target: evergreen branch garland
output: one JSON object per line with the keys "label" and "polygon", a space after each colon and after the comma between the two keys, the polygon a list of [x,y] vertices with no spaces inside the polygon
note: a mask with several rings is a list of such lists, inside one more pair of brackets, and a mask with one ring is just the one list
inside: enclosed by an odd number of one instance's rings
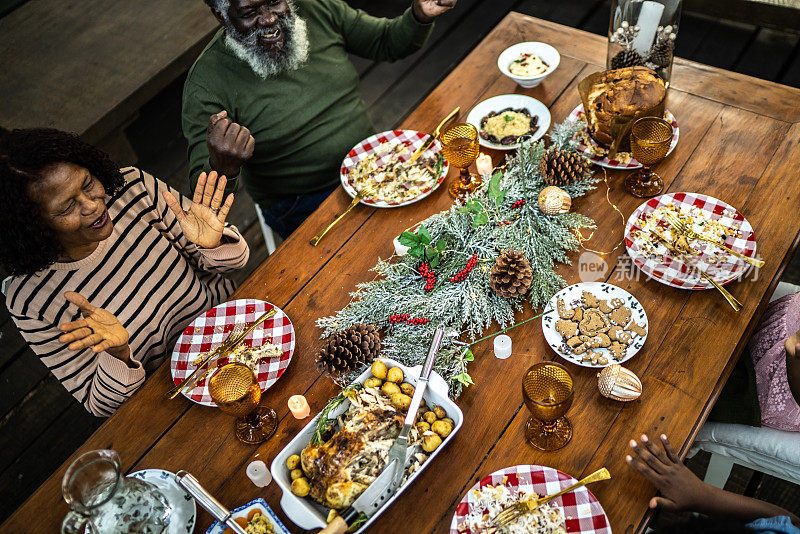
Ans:
{"label": "evergreen branch garland", "polygon": [[[428,239],[424,254],[433,251],[437,281],[432,292],[424,291],[425,282],[419,273],[420,258],[408,254],[393,261],[381,260],[372,269],[376,274],[375,280],[358,284],[349,304],[337,313],[317,321],[325,337],[358,323],[372,324],[385,331],[382,355],[412,366],[422,364],[437,324],[445,325],[446,333],[435,366],[436,371],[448,381],[451,397],[457,397],[464,386],[473,383],[467,372],[467,363],[472,360],[472,353],[456,340],[464,334],[472,341],[495,322],[503,328],[513,324],[515,311],[521,311],[526,299],[534,310],[542,307],[566,282],[554,272],[555,263],[569,263],[569,254],[581,246],[575,231],[596,226],[589,217],[576,213],[549,216],[542,213],[537,206],[538,195],[546,185],[538,167],[546,148],[543,141],[522,143],[516,156],[507,161],[504,171],[486,182],[464,205],[457,203],[447,210],[429,217],[416,235],[427,233]],[[495,294],[489,287],[489,272],[499,253],[510,248],[523,251],[533,270],[533,282],[526,297],[507,300]],[[554,127],[551,137],[556,148],[574,150],[571,140],[580,127],[578,123],[565,122]],[[587,175],[584,179],[563,187],[573,199],[594,190],[599,179]],[[451,277],[462,270],[472,255],[477,255],[477,265],[462,281],[450,282]],[[390,323],[389,316],[408,313],[411,318],[429,318],[426,324]],[[343,377],[348,384],[364,370],[358,369]],[[525,200],[524,206],[511,207],[518,200]]]}

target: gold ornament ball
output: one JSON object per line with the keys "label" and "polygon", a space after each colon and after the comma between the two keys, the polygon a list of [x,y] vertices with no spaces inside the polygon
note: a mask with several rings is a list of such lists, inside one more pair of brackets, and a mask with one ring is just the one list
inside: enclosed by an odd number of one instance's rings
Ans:
{"label": "gold ornament ball", "polygon": [[642,393],[642,383],[636,374],[624,367],[618,364],[613,364],[604,368],[598,375],[598,386],[602,395],[617,401],[626,402],[632,401],[640,397]]}
{"label": "gold ornament ball", "polygon": [[540,210],[547,215],[553,215],[567,213],[571,207],[571,198],[567,192],[556,186],[548,186],[541,191],[538,198],[538,205]]}

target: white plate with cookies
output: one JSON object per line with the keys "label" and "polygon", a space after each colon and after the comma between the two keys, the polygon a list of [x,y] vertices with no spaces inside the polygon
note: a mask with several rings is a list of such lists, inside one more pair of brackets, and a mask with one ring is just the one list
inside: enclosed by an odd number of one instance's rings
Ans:
{"label": "white plate with cookies", "polygon": [[558,355],[576,365],[593,368],[601,368],[614,363],[621,364],[632,358],[644,346],[649,328],[649,324],[644,308],[635,297],[618,286],[602,282],[585,282],[566,287],[553,296],[546,307],[542,322],[543,334],[549,345]]}

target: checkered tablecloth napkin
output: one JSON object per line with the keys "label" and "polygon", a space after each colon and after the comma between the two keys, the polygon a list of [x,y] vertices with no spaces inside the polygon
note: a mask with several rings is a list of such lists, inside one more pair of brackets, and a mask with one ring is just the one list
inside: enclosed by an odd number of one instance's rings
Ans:
{"label": "checkered tablecloth napkin", "polygon": [[[413,154],[428,138],[428,134],[412,130],[393,130],[376,134],[366,139],[351,149],[344,159],[340,169],[341,180],[344,188],[350,196],[355,197],[357,191],[350,173],[356,164],[362,159],[375,153],[380,145],[384,143],[398,141],[409,147],[408,152],[401,157],[402,162],[409,159]],[[445,160],[440,173],[435,184],[431,188],[426,188],[417,196],[411,199],[400,201],[388,201],[369,199],[361,200],[362,203],[375,207],[399,207],[416,202],[426,197],[441,185],[448,173],[449,165]],[[440,153],[442,148],[439,141],[435,140],[427,152]],[[379,165],[384,163],[384,157],[377,160]]]}
{"label": "checkered tablecloth napkin", "polygon": [[[688,259],[680,260],[667,256],[663,257],[644,253],[631,234],[631,230],[641,230],[637,223],[642,214],[652,212],[658,208],[672,203],[679,208],[683,206],[695,206],[702,210],[709,219],[717,220],[726,227],[739,230],[738,236],[729,236],[725,242],[727,246],[749,257],[755,257],[756,249],[756,242],[751,225],[737,209],[718,199],[703,194],[680,192],[662,195],[652,198],[640,205],[628,219],[625,230],[625,243],[628,254],[636,266],[653,279],[670,286],[682,289],[703,290],[714,287],[688,265]],[[691,264],[703,270],[717,282],[724,285],[745,276],[751,267],[743,261],[731,255],[726,256],[724,262],[712,262],[712,253],[720,250],[713,244],[696,241],[691,244],[701,253],[691,259]]]}
{"label": "checkered tablecloth napkin", "polygon": [[[512,490],[521,489],[541,496],[553,494],[568,486],[577,482],[577,480],[551,467],[531,465],[519,465],[497,471],[484,478],[470,489],[458,505],[450,526],[450,534],[463,534],[458,527],[466,523],[468,513],[473,502],[472,491],[488,485],[498,485],[503,483],[504,477],[508,477],[505,483]],[[609,521],[600,503],[586,487],[581,487],[549,502],[562,509],[566,518],[565,526],[568,533],[597,534],[612,534]]]}
{"label": "checkered tablecloth napkin", "polygon": [[[186,379],[195,368],[193,363],[202,353],[206,353],[217,347],[227,336],[237,323],[249,324],[274,306],[267,302],[251,299],[240,299],[221,304],[209,310],[194,320],[184,331],[178,339],[174,348],[170,363],[173,380],[176,385]],[[259,364],[257,375],[262,392],[272,386],[284,372],[290,363],[295,345],[295,334],[293,326],[287,315],[278,308],[275,315],[267,319],[244,339],[243,344],[252,347],[257,347],[270,342],[283,350],[282,357],[262,360]],[[206,377],[191,390],[182,392],[188,399],[205,406],[215,406],[209,392]]]}
{"label": "checkered tablecloth napkin", "polygon": [[[583,154],[592,162],[607,168],[628,170],[641,168],[641,164],[636,160],[632,158],[629,162],[624,163],[615,159],[610,159],[606,156],[601,157],[594,154],[592,148],[600,145],[589,136],[589,140],[592,146],[587,145],[583,139],[578,141],[577,150]],[[673,151],[679,140],[680,132],[676,118],[667,110],[664,115],[664,119],[671,123],[673,130],[673,135],[667,155]],[[586,121],[583,105],[579,104],[569,115],[568,120],[573,121],[579,120]],[[588,127],[584,129],[588,132]]]}

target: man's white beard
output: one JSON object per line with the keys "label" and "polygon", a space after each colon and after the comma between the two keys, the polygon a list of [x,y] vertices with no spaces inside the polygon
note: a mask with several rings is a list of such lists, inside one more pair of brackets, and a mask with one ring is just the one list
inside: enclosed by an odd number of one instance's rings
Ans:
{"label": "man's white beard", "polygon": [[[266,51],[258,44],[254,42],[244,43],[231,35],[230,30],[226,31],[224,42],[238,58],[247,63],[256,74],[263,79],[275,76],[283,72],[296,70],[306,62],[309,52],[309,45],[307,27],[305,20],[298,16],[293,14],[294,23],[290,33],[288,32],[284,39],[284,49],[278,52]],[[280,28],[285,31],[284,27]]]}

